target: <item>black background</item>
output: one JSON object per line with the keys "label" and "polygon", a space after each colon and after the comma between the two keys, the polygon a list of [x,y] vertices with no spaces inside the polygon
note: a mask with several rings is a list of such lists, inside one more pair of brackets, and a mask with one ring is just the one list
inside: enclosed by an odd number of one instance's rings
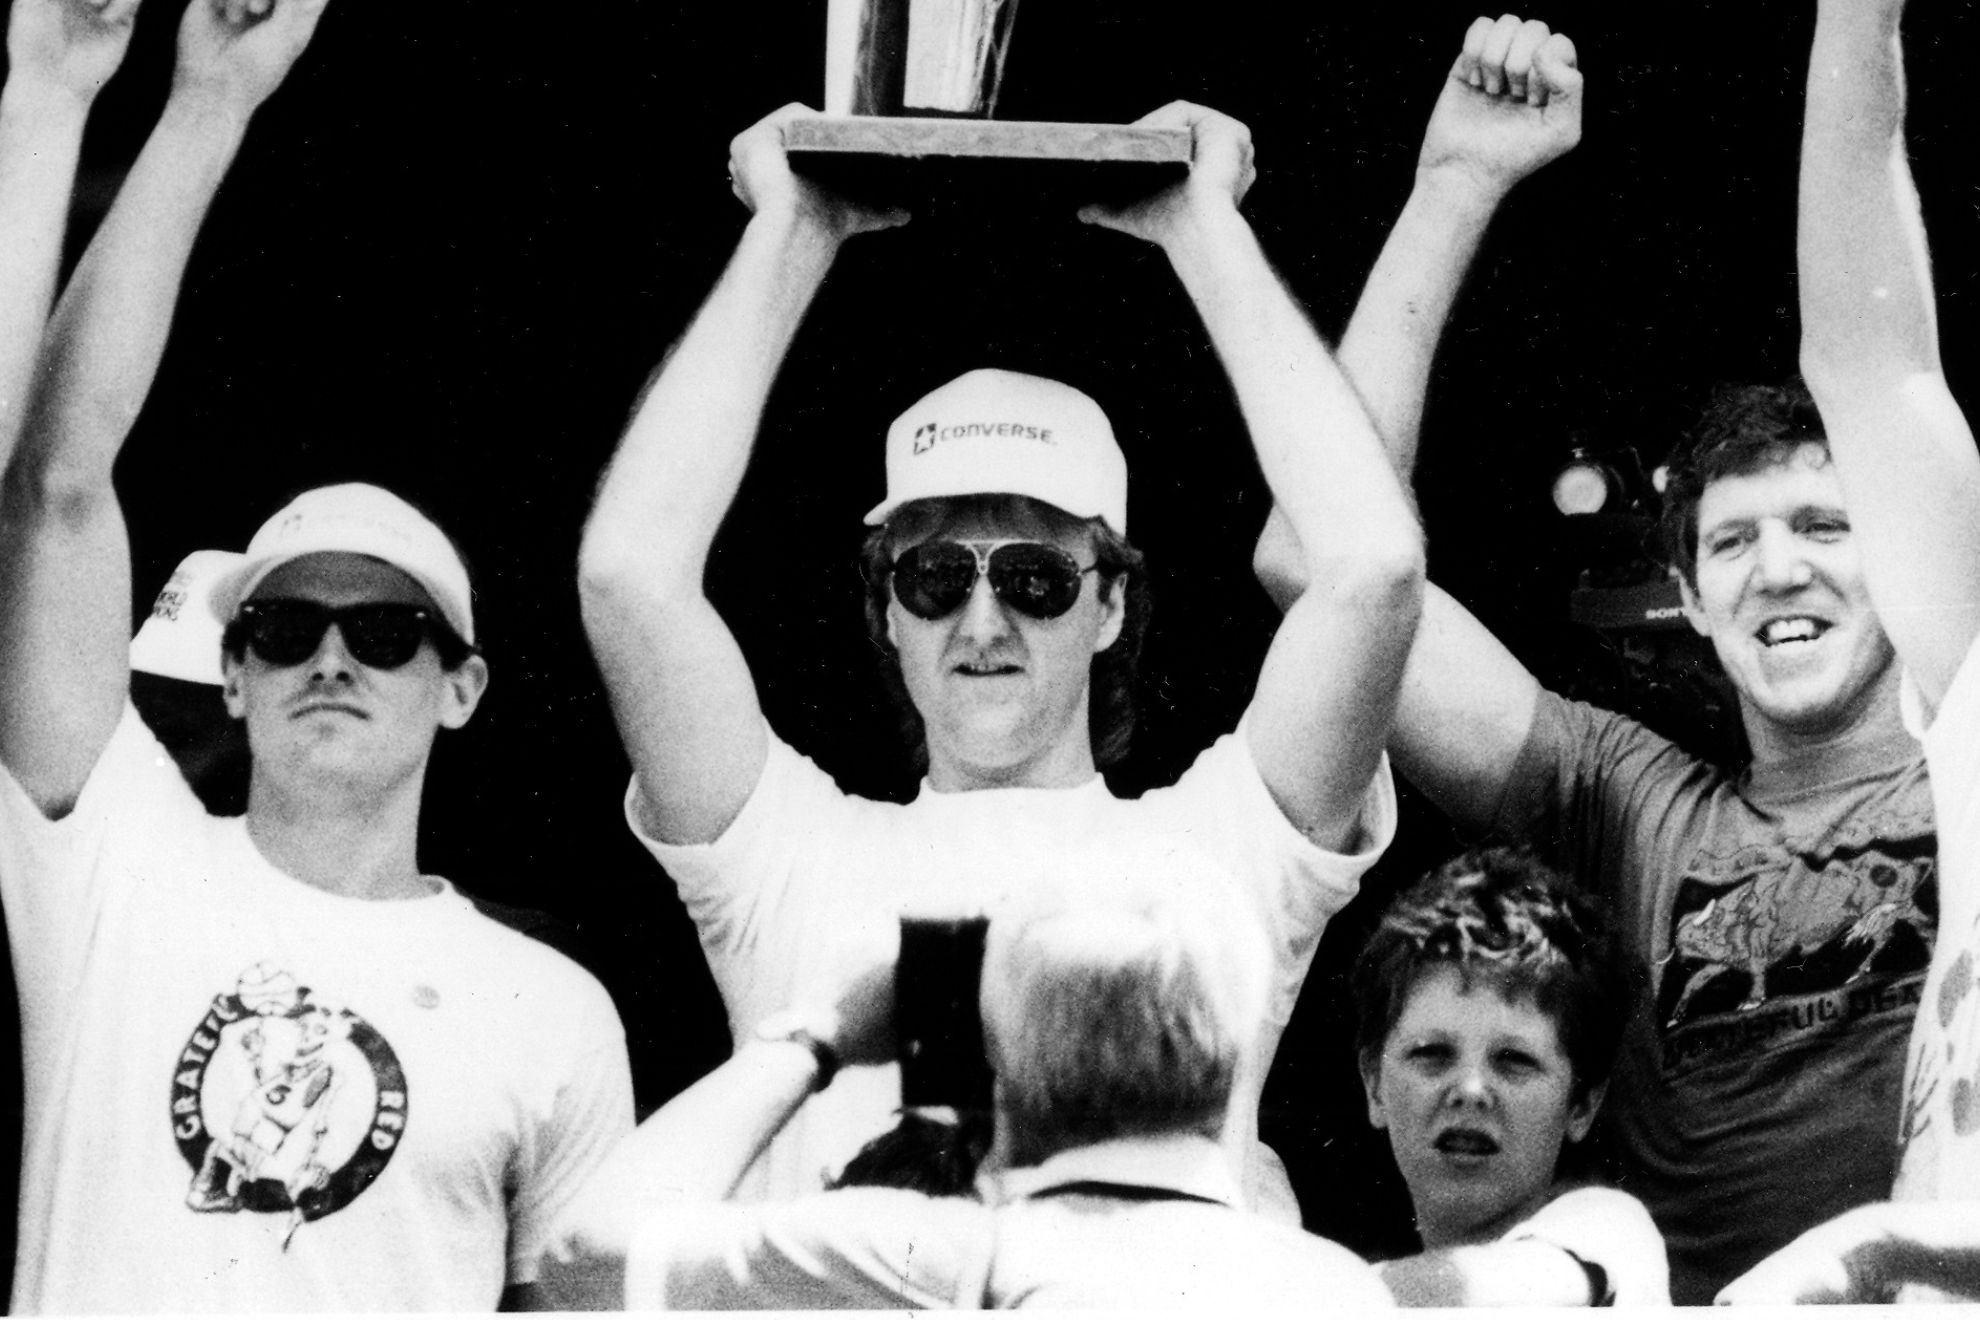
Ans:
{"label": "black background", "polygon": [[[727,1049],[721,1008],[671,886],[621,824],[626,763],[579,627],[573,568],[582,516],[636,390],[712,284],[745,221],[725,182],[728,138],[782,102],[820,98],[824,3],[390,4],[334,0],[309,53],[259,117],[194,256],[170,351],[120,467],[143,603],[188,550],[239,546],[290,493],[329,480],[376,480],[424,504],[469,550],[494,685],[472,727],[442,740],[426,801],[421,862],[489,898],[547,910],[573,925],[625,1016],[644,1110],[717,1062]],[[1215,359],[1160,254],[1057,214],[930,218],[850,244],[799,337],[711,571],[711,592],[743,642],[773,725],[853,790],[894,797],[913,790],[860,622],[859,516],[881,492],[881,434],[926,389],[979,364],[1041,371],[1085,388],[1108,410],[1130,458],[1132,531],[1158,575],[1136,753],[1111,779],[1128,793],[1172,779],[1245,705],[1275,619],[1247,565],[1268,501]],[[1488,237],[1433,380],[1418,483],[1436,577],[1552,684],[1595,684],[1612,659],[1564,610],[1577,569],[1546,495],[1572,435],[1637,446],[1654,465],[1714,382],[1779,379],[1794,370],[1793,189],[1813,3],[1769,0],[1641,6],[1563,0],[1533,14],[1574,37],[1589,84],[1584,144],[1516,192]],[[1018,17],[1001,116],[1126,121],[1178,96],[1222,108],[1253,125],[1261,174],[1246,211],[1294,292],[1332,339],[1410,186],[1420,132],[1474,9],[1454,4],[1290,5],[1250,0],[1027,0]],[[1265,1129],[1290,1164],[1312,1226],[1367,1252],[1408,1246],[1408,1213],[1383,1145],[1368,1135],[1347,1052],[1343,969],[1366,922],[1360,901],[1330,931],[1268,1091]],[[1945,355],[1956,392],[1971,405],[1980,187],[1971,147],[1980,6],[1920,2],[1910,20],[1911,141],[1936,253]],[[163,103],[180,2],[146,0],[132,52],[90,123],[70,257],[99,217]],[[1454,847],[1436,814],[1406,793],[1402,839],[1365,887],[1373,902]]]}

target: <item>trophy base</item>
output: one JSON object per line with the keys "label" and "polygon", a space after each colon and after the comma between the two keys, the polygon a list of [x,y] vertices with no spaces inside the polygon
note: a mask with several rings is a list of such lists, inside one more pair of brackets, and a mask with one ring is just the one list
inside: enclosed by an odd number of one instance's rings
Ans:
{"label": "trophy base", "polygon": [[785,144],[793,169],[832,189],[870,203],[926,209],[930,204],[1000,205],[1028,211],[1054,210],[1096,201],[1118,203],[1146,195],[1187,175],[1192,144],[1190,130],[1122,125],[856,115],[794,119],[785,128]]}

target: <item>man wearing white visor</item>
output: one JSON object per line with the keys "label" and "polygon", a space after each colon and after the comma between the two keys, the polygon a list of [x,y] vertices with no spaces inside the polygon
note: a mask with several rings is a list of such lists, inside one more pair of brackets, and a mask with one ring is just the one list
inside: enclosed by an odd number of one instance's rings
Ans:
{"label": "man wearing white visor", "polygon": [[[1160,245],[1192,298],[1229,375],[1268,484],[1298,520],[1311,569],[1328,583],[1283,619],[1241,727],[1206,751],[1174,787],[1116,800],[1097,772],[1124,750],[1135,654],[1148,617],[1141,558],[1127,540],[1126,464],[1102,409],[1068,385],[1002,371],[973,371],[916,403],[889,430],[886,499],[868,515],[868,608],[876,639],[893,658],[925,750],[926,780],[904,807],[852,797],[767,727],[746,660],[703,588],[710,547],[742,480],[765,400],[806,309],[846,238],[906,222],[793,176],[782,133],[801,106],[774,113],[733,143],[734,189],[754,213],[729,268],[643,400],[604,482],[580,554],[584,615],[635,771],[627,806],[631,825],[682,890],[740,1041],[786,1004],[827,993],[846,950],[890,938],[898,916],[993,914],[1042,886],[1083,884],[1154,850],[1190,858],[1267,932],[1272,989],[1233,1094],[1225,1140],[1253,1207],[1296,1217],[1284,1172],[1256,1140],[1258,1092],[1322,930],[1393,834],[1394,795],[1381,752],[1422,586],[1422,538],[1374,433],[1322,343],[1272,273],[1238,207],[1253,175],[1247,130],[1217,113],[1178,103],[1143,122],[1190,129],[1195,153],[1188,180],[1134,206],[1085,209],[1081,219]],[[889,1125],[901,1098],[896,1068],[845,1068],[759,1160],[746,1194],[800,1195]]]}
{"label": "man wearing white visor", "polygon": [[322,0],[192,0],[183,23],[172,100],[49,321],[29,420],[0,492],[0,879],[22,1012],[26,1127],[13,1310],[18,1312],[490,1310],[532,1277],[550,1220],[631,1123],[630,1083],[620,1022],[603,987],[563,956],[482,916],[447,881],[421,873],[417,849],[422,787],[435,736],[473,716],[489,675],[476,643],[468,572],[446,535],[404,500],[371,485],[337,485],[306,492],[272,518],[210,592],[226,710],[245,724],[251,762],[245,817],[211,817],[130,703],[130,550],[111,468],[154,375],[192,239],[252,112],[309,40]]}

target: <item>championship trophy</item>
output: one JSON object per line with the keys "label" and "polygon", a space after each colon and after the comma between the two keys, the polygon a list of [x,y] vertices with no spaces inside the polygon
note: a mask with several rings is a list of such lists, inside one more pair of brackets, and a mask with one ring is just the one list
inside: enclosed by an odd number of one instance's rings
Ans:
{"label": "championship trophy", "polygon": [[1106,124],[1006,121],[994,118],[1005,61],[1011,42],[1018,0],[828,0],[825,116],[797,120],[786,127],[786,146],[794,168],[836,188],[880,202],[909,205],[987,191],[1038,201],[1122,201],[1151,192],[1186,173],[1192,148],[1189,130]]}

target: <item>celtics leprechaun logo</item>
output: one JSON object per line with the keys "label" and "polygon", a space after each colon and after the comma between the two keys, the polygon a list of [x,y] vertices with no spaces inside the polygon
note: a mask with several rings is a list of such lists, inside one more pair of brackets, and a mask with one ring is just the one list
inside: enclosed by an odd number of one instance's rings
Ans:
{"label": "celtics leprechaun logo", "polygon": [[218,994],[182,1052],[172,1083],[171,1118],[179,1149],[193,1171],[186,1204],[197,1213],[285,1213],[284,1250],[301,1225],[336,1212],[356,1198],[384,1170],[406,1129],[408,1098],[404,1074],[391,1047],[369,1023],[349,1010],[317,999],[286,970],[262,962],[242,973],[233,992]]}

